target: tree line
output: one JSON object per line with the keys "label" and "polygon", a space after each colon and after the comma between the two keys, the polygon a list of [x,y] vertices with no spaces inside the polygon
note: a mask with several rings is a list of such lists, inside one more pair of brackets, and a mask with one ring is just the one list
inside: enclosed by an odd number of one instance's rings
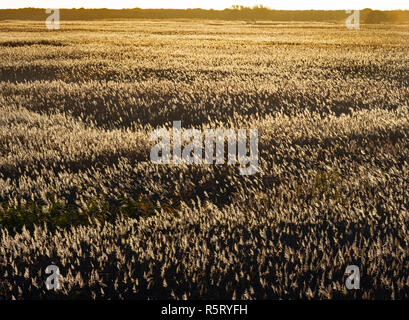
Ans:
{"label": "tree line", "polygon": [[[122,9],[118,10],[112,9],[61,9],[61,20],[92,20],[115,19],[199,19],[222,20],[263,21],[314,21],[318,22],[331,21],[341,21],[346,19],[348,15],[344,10],[335,10],[331,11],[321,10],[298,10],[294,11],[286,10],[273,10],[263,6],[246,7],[235,5],[230,8],[222,10],[192,9]],[[390,11],[384,11],[365,9],[361,11],[361,23],[391,23],[402,24],[409,23],[409,11],[398,10]],[[45,9],[31,8],[25,8],[23,9],[6,9],[0,10],[0,20],[45,20]]]}

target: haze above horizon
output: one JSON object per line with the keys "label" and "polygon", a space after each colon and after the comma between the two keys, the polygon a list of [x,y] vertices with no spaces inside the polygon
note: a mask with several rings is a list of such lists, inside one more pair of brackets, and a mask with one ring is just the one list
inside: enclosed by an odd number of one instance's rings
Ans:
{"label": "haze above horizon", "polygon": [[86,1],[78,0],[7,0],[0,3],[0,9],[12,9],[32,7],[39,8],[107,8],[111,9],[140,8],[146,9],[151,8],[182,9],[192,8],[215,9],[219,10],[229,8],[233,5],[253,6],[258,5],[266,6],[272,9],[283,10],[332,10],[355,9],[361,9],[368,8],[382,10],[409,9],[409,1],[405,0],[390,0],[386,2],[383,0],[345,0],[341,2],[330,2],[323,0],[299,1],[301,0],[288,0],[284,2],[279,2],[272,0],[194,0],[196,1],[180,0],[171,2],[163,0],[116,0],[115,2],[104,0],[88,0]]}

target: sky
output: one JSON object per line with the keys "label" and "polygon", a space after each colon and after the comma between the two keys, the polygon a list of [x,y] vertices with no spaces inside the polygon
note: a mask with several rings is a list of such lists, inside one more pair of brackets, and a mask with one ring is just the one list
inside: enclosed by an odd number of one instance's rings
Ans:
{"label": "sky", "polygon": [[190,8],[219,9],[228,8],[235,4],[250,6],[261,4],[269,7],[273,9],[293,10],[314,9],[334,10],[339,9],[358,9],[369,8],[382,10],[401,9],[409,9],[409,0],[345,0],[341,1],[321,0],[225,0],[175,0],[173,1],[165,0],[73,0],[1,0],[0,4],[0,8],[19,8],[28,7],[51,8],[112,8],[116,9],[123,8],[183,8],[181,9]]}

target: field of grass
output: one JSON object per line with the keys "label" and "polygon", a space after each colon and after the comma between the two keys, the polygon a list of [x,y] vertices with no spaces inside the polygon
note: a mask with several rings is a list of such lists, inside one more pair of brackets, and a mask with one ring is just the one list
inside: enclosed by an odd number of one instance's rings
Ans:
{"label": "field of grass", "polygon": [[[48,31],[42,22],[0,21],[0,299],[55,298],[130,299],[166,298],[187,299],[357,299],[409,299],[409,26],[372,25],[349,31],[343,24],[305,23],[251,23],[214,21],[141,21],[68,22],[60,30]],[[150,162],[150,134],[155,128],[170,127],[175,120],[182,120],[182,128],[230,128],[259,129],[259,172],[251,176],[240,176],[238,165],[158,165]],[[45,268],[52,264],[59,266],[63,280],[61,291],[48,291],[45,286]],[[361,273],[361,290],[346,290],[344,269],[349,265],[358,265]]]}

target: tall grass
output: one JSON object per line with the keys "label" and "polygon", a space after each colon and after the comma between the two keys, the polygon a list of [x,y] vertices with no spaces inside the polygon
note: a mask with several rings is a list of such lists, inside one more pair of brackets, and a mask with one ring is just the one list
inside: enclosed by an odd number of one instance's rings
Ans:
{"label": "tall grass", "polygon": [[[257,25],[237,23],[218,25],[208,21],[116,22],[65,23],[61,32],[46,32],[36,23],[1,22],[0,41],[0,204],[0,298],[119,298],[213,298],[238,299],[409,298],[408,245],[409,191],[409,63],[407,30],[397,26],[366,26],[356,33],[340,26],[316,25]],[[154,165],[149,161],[151,131],[159,127],[170,127],[173,120],[181,120],[183,128],[254,128],[259,130],[259,173],[253,176],[241,176],[236,165]],[[57,292],[46,291],[44,269],[51,264],[59,265],[63,279],[63,289]],[[346,265],[357,264],[362,273],[361,291],[347,291],[344,284]]]}

